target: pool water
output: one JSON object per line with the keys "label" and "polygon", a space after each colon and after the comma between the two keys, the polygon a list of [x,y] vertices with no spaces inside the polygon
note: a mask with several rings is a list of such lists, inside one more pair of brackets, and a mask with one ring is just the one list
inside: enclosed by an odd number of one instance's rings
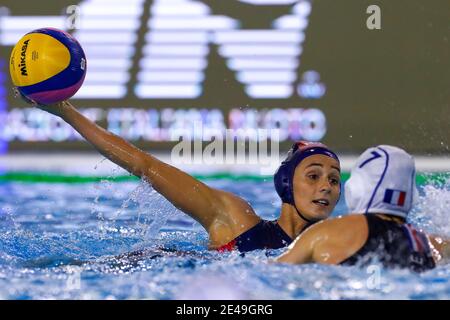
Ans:
{"label": "pool water", "polygon": [[[284,250],[258,250],[242,256],[238,252],[224,253],[207,251],[207,234],[197,222],[177,210],[144,182],[102,182],[97,183],[34,183],[4,182],[0,184],[0,299],[450,299],[450,266],[445,264],[422,274],[416,274],[406,270],[387,270],[376,266],[366,269],[356,267],[328,266],[314,264],[299,266],[267,263],[272,258]],[[421,186],[420,199],[410,218],[411,222],[427,231],[450,236],[450,223],[448,217],[450,206],[450,182]],[[276,219],[281,203],[275,192],[272,181],[234,181],[227,179],[206,180],[209,185],[237,193],[250,202],[258,214],[267,219]],[[346,208],[342,198],[333,215],[345,214]],[[144,249],[144,254],[129,254]]]}

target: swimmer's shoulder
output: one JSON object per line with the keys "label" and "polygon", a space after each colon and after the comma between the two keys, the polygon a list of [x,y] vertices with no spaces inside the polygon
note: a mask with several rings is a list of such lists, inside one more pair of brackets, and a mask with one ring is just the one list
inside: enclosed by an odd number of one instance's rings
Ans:
{"label": "swimmer's shoulder", "polygon": [[261,219],[256,213],[252,206],[245,200],[237,195],[230,192],[220,191],[220,200],[222,204],[222,210],[221,214],[216,215],[215,224],[221,225],[225,224],[229,225],[234,232],[239,234],[249,229],[261,221]]}
{"label": "swimmer's shoulder", "polygon": [[328,219],[315,224],[307,230],[305,236],[308,236],[311,243],[315,242],[313,258],[316,262],[338,264],[351,256],[364,246],[368,238],[369,232],[367,221],[364,215],[358,214],[352,214]]}
{"label": "swimmer's shoulder", "polygon": [[222,202],[223,212],[215,217],[208,230],[210,238],[209,248],[219,247],[230,242],[241,234],[250,229],[260,222],[261,218],[256,213],[249,203],[242,198],[230,192],[219,190],[220,200]]}
{"label": "swimmer's shoulder", "polygon": [[326,232],[333,235],[340,236],[344,236],[352,233],[347,232],[343,233],[341,231],[347,230],[346,231],[350,230],[354,231],[368,229],[367,219],[364,215],[360,214],[349,214],[326,219],[316,223],[308,229],[308,231],[319,232]]}

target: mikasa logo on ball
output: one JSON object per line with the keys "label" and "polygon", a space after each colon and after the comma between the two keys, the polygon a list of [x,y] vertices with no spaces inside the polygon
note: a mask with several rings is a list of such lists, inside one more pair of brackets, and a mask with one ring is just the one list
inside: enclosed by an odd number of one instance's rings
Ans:
{"label": "mikasa logo on ball", "polygon": [[81,70],[85,70],[86,65],[86,61],[83,57],[81,60],[80,66]]}
{"label": "mikasa logo on ball", "polygon": [[21,50],[21,56],[20,61],[21,59],[19,66],[21,71],[21,75],[26,76],[28,76],[26,68],[26,62],[25,60],[27,47],[30,40],[29,39],[25,41],[24,42],[24,43]]}

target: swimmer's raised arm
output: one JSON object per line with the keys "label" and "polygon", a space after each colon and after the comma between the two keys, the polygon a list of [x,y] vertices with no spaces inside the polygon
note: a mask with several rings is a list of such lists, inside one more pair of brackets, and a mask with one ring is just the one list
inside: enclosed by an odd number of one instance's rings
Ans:
{"label": "swimmer's raised arm", "polygon": [[[208,186],[184,172],[172,166],[161,161],[136,147],[122,138],[104,129],[84,116],[67,100],[58,104],[38,107],[60,117],[69,124],[89,142],[104,156],[136,176],[143,178],[152,184],[153,188],[161,194],[175,206],[195,219],[209,232],[213,243],[215,237],[218,243],[223,242],[221,235],[214,235],[214,230],[220,229],[220,225],[229,225],[231,220],[236,218],[236,223],[243,224],[247,218],[244,213],[247,212],[247,216],[254,219],[258,219],[249,204],[237,196],[230,193],[215,189]],[[222,230],[231,237],[235,236],[231,230]]]}

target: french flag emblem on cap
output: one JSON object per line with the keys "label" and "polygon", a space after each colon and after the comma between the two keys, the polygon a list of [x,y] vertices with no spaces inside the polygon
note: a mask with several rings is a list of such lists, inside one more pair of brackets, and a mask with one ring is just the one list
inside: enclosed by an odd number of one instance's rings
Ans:
{"label": "french flag emblem on cap", "polygon": [[403,206],[405,202],[406,194],[406,192],[398,190],[388,189],[386,189],[383,202],[399,206]]}

